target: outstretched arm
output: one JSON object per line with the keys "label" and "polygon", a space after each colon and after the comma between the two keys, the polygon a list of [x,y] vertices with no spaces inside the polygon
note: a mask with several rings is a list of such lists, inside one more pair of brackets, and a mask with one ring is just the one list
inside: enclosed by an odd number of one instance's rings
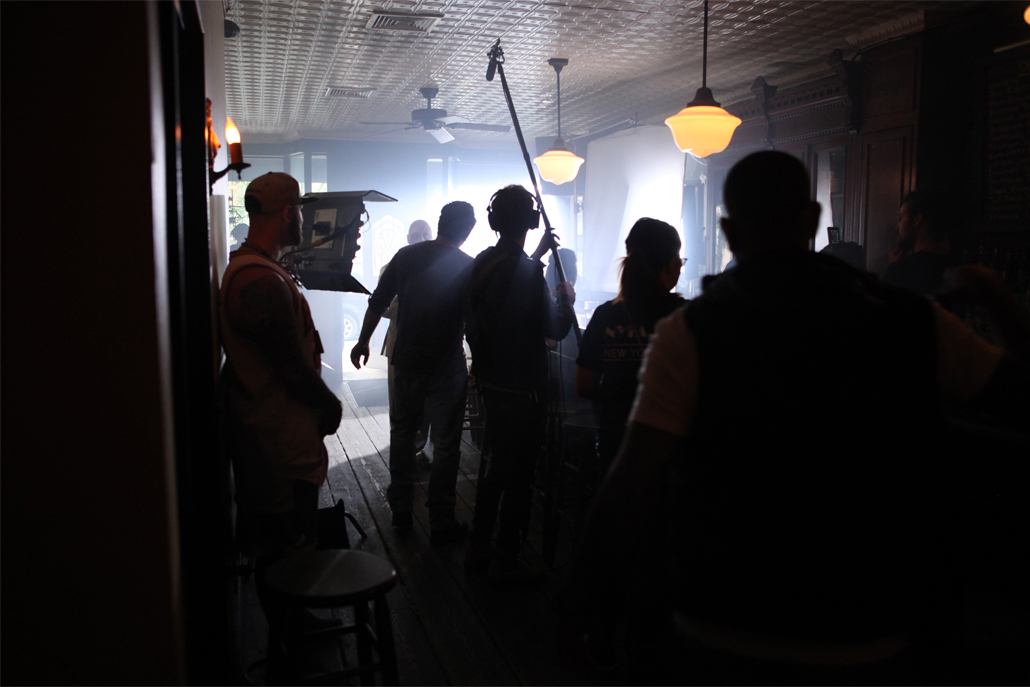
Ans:
{"label": "outstretched arm", "polygon": [[292,292],[280,275],[263,270],[243,270],[232,284],[227,294],[227,317],[232,325],[252,340],[268,359],[275,374],[292,397],[318,414],[321,429],[325,435],[336,431],[342,415],[342,404],[325,384],[309,358],[302,351]]}
{"label": "outstretched arm", "polygon": [[363,321],[361,331],[357,342],[351,351],[350,358],[355,368],[360,369],[363,364],[367,364],[370,353],[369,348],[369,341],[384,313],[394,300],[397,293],[397,273],[395,265],[396,260],[392,260],[383,271],[378,286],[370,299]]}

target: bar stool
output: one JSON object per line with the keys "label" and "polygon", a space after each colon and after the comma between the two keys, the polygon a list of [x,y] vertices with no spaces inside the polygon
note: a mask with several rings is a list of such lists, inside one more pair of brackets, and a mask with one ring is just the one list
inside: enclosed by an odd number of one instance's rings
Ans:
{"label": "bar stool", "polygon": [[[398,679],[393,634],[386,594],[397,582],[396,570],[389,562],[365,552],[345,550],[313,550],[283,559],[269,568],[265,577],[268,587],[285,601],[289,610],[287,624],[280,639],[285,644],[287,661],[297,658],[305,640],[352,633],[356,635],[358,665],[340,671],[295,677],[303,684],[340,684],[358,674],[362,685],[375,685],[375,672],[381,672],[383,685],[397,685]],[[302,627],[303,609],[320,608],[338,608],[347,606],[354,607],[355,624],[305,632]],[[374,607],[371,618],[368,604],[371,600]],[[373,660],[373,648],[378,655],[378,661]]]}

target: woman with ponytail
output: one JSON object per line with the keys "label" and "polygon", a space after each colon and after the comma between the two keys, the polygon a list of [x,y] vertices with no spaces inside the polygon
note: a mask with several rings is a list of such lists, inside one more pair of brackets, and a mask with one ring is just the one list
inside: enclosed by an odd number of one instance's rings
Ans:
{"label": "woman with ponytail", "polygon": [[619,448],[637,388],[637,375],[643,355],[656,323],[685,302],[680,296],[670,292],[678,280],[682,265],[680,254],[681,241],[677,230],[667,223],[651,218],[641,218],[633,226],[625,242],[627,254],[621,265],[620,291],[617,298],[598,307],[584,332],[577,364],[576,390],[579,395],[597,401],[599,408],[599,433],[600,475],[605,474]]}

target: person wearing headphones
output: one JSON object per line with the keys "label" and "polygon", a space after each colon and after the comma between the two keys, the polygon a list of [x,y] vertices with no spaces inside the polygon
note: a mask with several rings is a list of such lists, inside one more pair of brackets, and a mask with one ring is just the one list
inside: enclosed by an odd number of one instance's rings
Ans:
{"label": "person wearing headphones", "polygon": [[[500,236],[496,245],[480,253],[473,262],[469,301],[475,327],[470,329],[469,341],[472,352],[472,370],[484,399],[487,430],[492,449],[491,467],[485,476],[481,476],[465,565],[468,572],[488,572],[491,581],[500,584],[524,584],[540,579],[544,571],[519,561],[523,530],[529,519],[531,503],[531,481],[544,435],[544,395],[548,371],[547,339],[563,340],[575,321],[573,287],[565,281],[557,286],[555,301],[544,277],[541,257],[552,247],[552,239],[546,232],[531,257],[523,251],[528,231],[538,227],[540,213],[532,194],[521,186],[512,185],[499,190],[491,200],[488,217],[491,228]],[[494,549],[492,539],[499,513],[499,529]]]}

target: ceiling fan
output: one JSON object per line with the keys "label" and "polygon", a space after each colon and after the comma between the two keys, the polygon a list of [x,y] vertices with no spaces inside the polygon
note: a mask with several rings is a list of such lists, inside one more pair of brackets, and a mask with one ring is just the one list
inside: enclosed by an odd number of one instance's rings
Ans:
{"label": "ceiling fan", "polygon": [[462,129],[483,131],[506,132],[510,131],[510,126],[473,123],[459,116],[449,116],[445,110],[432,108],[432,101],[438,94],[438,87],[427,86],[420,88],[421,95],[427,100],[427,108],[412,110],[410,122],[359,122],[366,125],[383,125],[402,126],[406,129],[422,128],[440,143],[446,143],[456,139],[446,129]]}

